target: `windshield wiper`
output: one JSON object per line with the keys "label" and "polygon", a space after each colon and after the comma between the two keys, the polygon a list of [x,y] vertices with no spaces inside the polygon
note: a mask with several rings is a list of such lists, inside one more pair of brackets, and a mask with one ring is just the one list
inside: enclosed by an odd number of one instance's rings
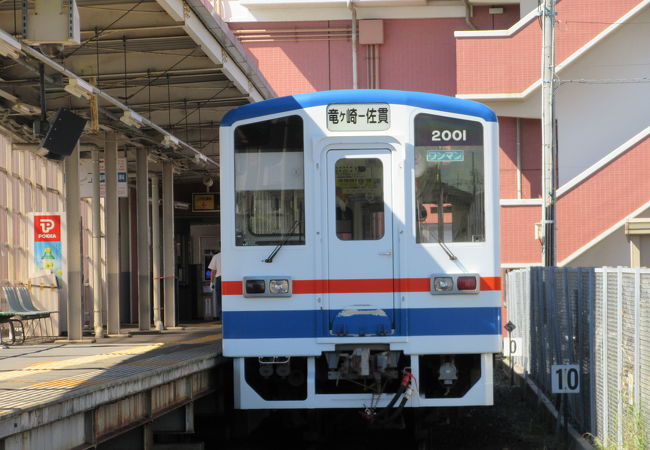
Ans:
{"label": "windshield wiper", "polygon": [[458,259],[452,252],[444,243],[443,241],[439,239],[438,242],[438,243],[449,257],[449,259],[453,261]]}
{"label": "windshield wiper", "polygon": [[300,225],[301,220],[296,220],[286,235],[285,239],[279,244],[278,244],[267,258],[262,260],[263,262],[268,263],[272,263],[274,258],[282,247],[287,243],[293,232],[297,226],[299,223]]}

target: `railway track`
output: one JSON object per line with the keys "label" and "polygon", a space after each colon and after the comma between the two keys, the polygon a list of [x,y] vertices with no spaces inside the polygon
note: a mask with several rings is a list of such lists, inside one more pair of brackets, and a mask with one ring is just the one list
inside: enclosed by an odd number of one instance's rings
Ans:
{"label": "railway track", "polygon": [[[413,449],[423,450],[434,449],[480,449],[484,450],[521,449],[562,449],[566,446],[555,438],[553,424],[547,421],[541,407],[523,400],[519,386],[511,386],[509,373],[498,360],[495,366],[495,405],[490,407],[476,407],[435,409],[435,415],[418,420],[413,415],[421,411],[407,410],[404,416],[404,428],[380,429],[370,427],[357,410],[303,411],[280,411],[271,413],[262,418],[254,414],[246,419],[241,412],[227,411],[219,417],[205,416],[197,422],[197,432],[208,448],[216,448],[230,450],[264,450],[277,448],[318,450]],[[244,427],[244,423],[259,424],[250,434],[237,436]]]}

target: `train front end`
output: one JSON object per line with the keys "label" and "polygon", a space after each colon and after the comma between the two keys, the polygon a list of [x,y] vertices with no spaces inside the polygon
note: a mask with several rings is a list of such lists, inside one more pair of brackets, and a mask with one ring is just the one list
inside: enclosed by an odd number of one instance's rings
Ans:
{"label": "train front end", "polygon": [[431,94],[378,90],[316,92],[265,101],[232,110],[221,123],[221,222],[223,278],[223,353],[234,360],[235,406],[242,409],[325,408],[364,408],[369,415],[382,408],[492,405],[493,354],[501,351],[498,191],[498,126],[493,111],[477,103]]}

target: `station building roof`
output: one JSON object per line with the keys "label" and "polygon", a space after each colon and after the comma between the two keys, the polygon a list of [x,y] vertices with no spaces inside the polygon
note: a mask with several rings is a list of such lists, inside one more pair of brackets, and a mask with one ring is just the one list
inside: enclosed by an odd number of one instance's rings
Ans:
{"label": "station building roof", "polygon": [[[193,0],[77,0],[80,34],[79,43],[54,44],[41,42],[29,28],[44,1],[27,2],[26,12],[21,9],[21,2],[0,2],[0,28],[8,38],[18,42],[22,49],[17,58],[0,56],[0,114],[4,116],[1,133],[11,135],[14,143],[37,146],[41,138],[33,133],[33,125],[41,116],[41,92],[44,87],[46,116],[49,122],[61,106],[89,119],[93,113],[89,99],[72,95],[65,88],[76,77],[92,85],[97,97],[98,131],[118,131],[119,143],[127,147],[148,146],[153,160],[152,170],[156,170],[156,158],[170,158],[177,161],[180,179],[217,171],[218,159],[218,128],[223,117],[231,108],[274,97],[274,93],[251,59],[208,1]],[[82,146],[103,146],[103,134],[87,127],[81,139]],[[135,114],[136,121],[120,120],[127,109]],[[173,147],[163,140],[166,133],[172,136]],[[39,78],[39,64],[43,65],[43,87]],[[27,27],[23,28],[23,17],[26,13]],[[52,23],[59,18],[52,14]]]}

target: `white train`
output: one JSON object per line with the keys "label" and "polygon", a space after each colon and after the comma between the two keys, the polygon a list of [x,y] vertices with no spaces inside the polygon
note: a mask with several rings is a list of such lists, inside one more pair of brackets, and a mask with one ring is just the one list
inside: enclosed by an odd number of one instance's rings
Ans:
{"label": "white train", "polygon": [[221,124],[221,230],[223,273],[223,354],[234,359],[235,407],[242,409],[322,408],[364,408],[368,419],[387,419],[396,408],[474,405],[490,405],[493,401],[493,354],[501,351],[501,303],[499,258],[498,125],[494,112],[479,103],[432,94],[384,90],[339,90],[283,97],[243,106],[227,113]]}

